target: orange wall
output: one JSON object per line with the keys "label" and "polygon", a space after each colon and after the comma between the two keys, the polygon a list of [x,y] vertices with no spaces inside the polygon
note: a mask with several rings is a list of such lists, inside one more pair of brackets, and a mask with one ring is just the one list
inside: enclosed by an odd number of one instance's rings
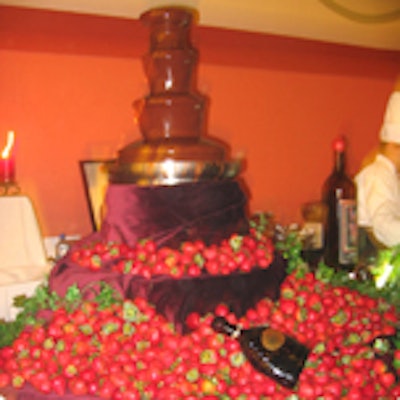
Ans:
{"label": "orange wall", "polygon": [[[281,222],[300,221],[299,207],[303,202],[319,198],[322,182],[331,169],[331,141],[337,134],[345,134],[349,141],[349,171],[354,174],[364,155],[375,143],[386,101],[400,70],[400,52],[379,51],[264,35],[210,28],[194,27],[193,40],[200,53],[197,88],[211,99],[208,128],[210,134],[230,143],[233,155],[242,151],[246,158],[246,168],[242,175],[250,191],[249,206],[252,211],[263,210],[273,211]],[[138,21],[0,7],[0,143],[4,143],[7,130],[14,129],[17,136],[17,179],[24,193],[30,196],[36,208],[44,236],[56,235],[62,232],[87,234],[91,227],[77,160],[113,156],[125,144],[141,137],[134,123],[131,103],[147,94],[148,89],[140,58],[148,47],[148,32]]]}

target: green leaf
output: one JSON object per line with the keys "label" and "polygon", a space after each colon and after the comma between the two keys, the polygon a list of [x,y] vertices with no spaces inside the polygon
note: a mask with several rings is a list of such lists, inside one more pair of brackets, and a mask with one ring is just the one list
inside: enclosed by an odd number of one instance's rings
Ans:
{"label": "green leaf", "polygon": [[335,270],[332,268],[323,263],[319,263],[318,267],[316,271],[316,277],[317,279],[327,283],[331,282],[332,278],[335,273]]}
{"label": "green leaf", "polygon": [[389,351],[391,348],[390,342],[387,339],[383,338],[378,338],[374,341],[373,348],[381,353],[385,353]]}
{"label": "green leaf", "polygon": [[64,297],[67,302],[70,303],[75,303],[79,301],[82,301],[82,295],[80,290],[77,284],[74,284],[69,287],[68,288]]}
{"label": "green leaf", "polygon": [[98,304],[100,309],[106,309],[112,305],[122,301],[121,295],[110,285],[105,282],[100,282],[100,290],[96,296],[95,295],[95,300]]}
{"label": "green leaf", "polygon": [[230,362],[232,366],[237,367],[239,367],[247,360],[242,352],[235,352],[230,355]]}
{"label": "green leaf", "polygon": [[341,309],[332,317],[330,318],[331,322],[337,325],[343,325],[347,322],[348,318],[347,314],[342,310]]}
{"label": "green leaf", "polygon": [[215,350],[213,349],[204,349],[200,354],[200,362],[203,364],[213,364],[217,363],[217,355]]}
{"label": "green leaf", "polygon": [[16,307],[21,308],[25,305],[27,298],[27,296],[25,295],[21,295],[14,297],[13,301],[13,305]]}
{"label": "green leaf", "polygon": [[205,263],[205,260],[201,253],[196,253],[194,256],[194,260],[193,258],[194,263],[200,267],[203,267]]}
{"label": "green leaf", "polygon": [[318,354],[322,354],[326,351],[326,347],[325,343],[321,342],[320,342],[316,344],[313,350],[314,352]]}
{"label": "green leaf", "polygon": [[136,330],[135,326],[128,322],[125,322],[123,325],[123,334],[128,337],[133,336]]}
{"label": "green leaf", "polygon": [[137,306],[131,301],[125,301],[123,304],[123,317],[124,321],[136,323],[138,323],[142,321],[144,317]]}
{"label": "green leaf", "polygon": [[234,236],[233,234],[229,240],[229,242],[230,246],[234,252],[238,252],[241,249],[243,241],[243,236],[236,234]]}
{"label": "green leaf", "polygon": [[200,375],[200,374],[197,368],[193,368],[189,370],[188,370],[186,374],[186,380],[190,382],[195,382],[199,379]]}

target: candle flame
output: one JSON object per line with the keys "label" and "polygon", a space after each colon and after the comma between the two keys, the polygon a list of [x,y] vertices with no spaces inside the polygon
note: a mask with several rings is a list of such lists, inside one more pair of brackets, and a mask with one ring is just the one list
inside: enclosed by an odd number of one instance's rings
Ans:
{"label": "candle flame", "polygon": [[7,137],[7,141],[5,146],[1,154],[1,157],[4,159],[10,158],[9,157],[14,144],[15,136],[14,132],[13,131],[9,131]]}

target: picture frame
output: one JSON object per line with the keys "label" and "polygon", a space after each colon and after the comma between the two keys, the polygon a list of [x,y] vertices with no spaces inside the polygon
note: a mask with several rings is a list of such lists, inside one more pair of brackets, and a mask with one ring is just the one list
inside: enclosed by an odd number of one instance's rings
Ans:
{"label": "picture frame", "polygon": [[79,160],[79,166],[83,182],[85,195],[88,207],[93,232],[100,230],[103,218],[105,196],[109,181],[109,166],[114,160],[109,159],[105,160],[97,160]]}

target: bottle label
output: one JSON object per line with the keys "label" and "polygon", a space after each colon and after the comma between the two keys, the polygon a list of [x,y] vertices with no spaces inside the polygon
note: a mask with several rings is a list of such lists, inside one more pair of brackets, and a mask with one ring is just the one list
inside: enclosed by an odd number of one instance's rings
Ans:
{"label": "bottle label", "polygon": [[264,348],[270,351],[275,351],[282,347],[285,342],[285,336],[282,332],[269,328],[267,328],[262,331],[261,338],[261,342]]}
{"label": "bottle label", "polygon": [[344,265],[349,264],[356,264],[358,260],[358,228],[357,224],[356,201],[353,199],[340,199],[338,202],[338,208],[337,213],[338,217],[339,239],[339,263]]}

